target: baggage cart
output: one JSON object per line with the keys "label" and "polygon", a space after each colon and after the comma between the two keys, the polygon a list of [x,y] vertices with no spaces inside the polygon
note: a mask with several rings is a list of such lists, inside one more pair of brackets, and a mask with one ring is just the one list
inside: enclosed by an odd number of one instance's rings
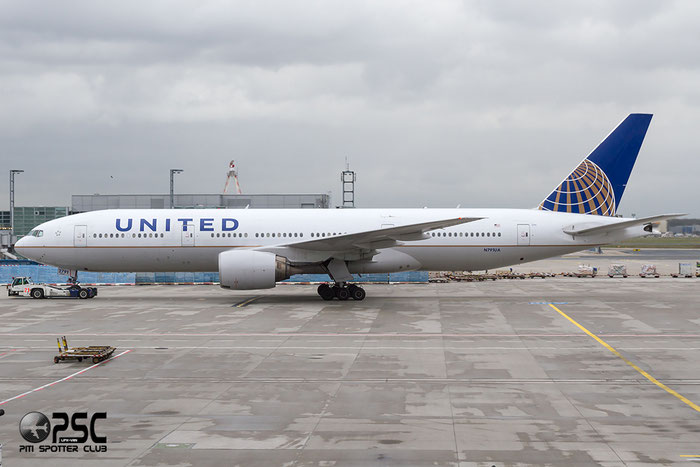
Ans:
{"label": "baggage cart", "polygon": [[659,278],[660,276],[657,271],[656,266],[657,265],[651,264],[643,264],[641,269],[640,276],[641,277],[652,277]]}
{"label": "baggage cart", "polygon": [[[69,348],[67,345],[67,341],[65,335],[61,339],[57,338],[57,341],[59,353],[53,359],[54,363],[58,363],[64,361],[76,360],[80,362],[84,359],[91,361],[96,364],[107,359],[112,355],[116,348],[111,346],[93,346]],[[63,346],[60,344],[62,339]]]}
{"label": "baggage cart", "polygon": [[608,271],[608,275],[611,279],[612,278],[616,276],[621,276],[625,278],[628,277],[627,269],[625,265],[623,264],[618,264],[614,263],[609,265]]}
{"label": "baggage cart", "polygon": [[576,273],[574,273],[575,276],[580,278],[583,277],[589,277],[594,278],[597,274],[597,268],[587,264],[580,264]]}

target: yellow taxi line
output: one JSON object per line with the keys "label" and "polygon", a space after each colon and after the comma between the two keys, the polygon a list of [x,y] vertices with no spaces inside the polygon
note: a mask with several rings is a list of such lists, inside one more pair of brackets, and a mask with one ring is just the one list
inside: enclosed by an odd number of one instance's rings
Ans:
{"label": "yellow taxi line", "polygon": [[595,340],[612,353],[618,357],[650,381],[670,394],[674,396],[696,411],[700,412],[700,406],[699,406],[669,387],[659,381],[651,375],[626,358],[614,348],[580,324],[568,315],[552,304],[549,304],[549,306]]}

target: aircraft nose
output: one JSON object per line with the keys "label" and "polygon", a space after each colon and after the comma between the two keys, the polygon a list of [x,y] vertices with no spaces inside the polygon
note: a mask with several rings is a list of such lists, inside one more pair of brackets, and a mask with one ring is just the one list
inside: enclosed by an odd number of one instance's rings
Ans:
{"label": "aircraft nose", "polygon": [[25,257],[27,257],[27,255],[28,249],[26,248],[28,241],[26,238],[22,238],[15,242],[15,243],[13,248],[15,252]]}

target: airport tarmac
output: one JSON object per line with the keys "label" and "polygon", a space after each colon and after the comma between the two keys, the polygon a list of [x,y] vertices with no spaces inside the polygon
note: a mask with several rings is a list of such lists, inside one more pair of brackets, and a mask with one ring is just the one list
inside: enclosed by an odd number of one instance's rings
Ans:
{"label": "airport tarmac", "polygon": [[[103,287],[93,300],[0,298],[0,407],[7,412],[0,419],[0,442],[5,466],[27,466],[50,460],[52,466],[115,465],[154,466],[158,465],[323,466],[387,465],[415,466],[596,465],[610,466],[687,465],[700,462],[700,279],[603,279],[556,278],[444,284],[368,285],[366,301],[324,302],[316,295],[314,286],[289,285],[252,293],[230,292],[214,286]],[[31,410],[44,413],[107,412],[107,419],[96,421],[95,432],[107,438],[107,452],[58,453],[39,453],[39,446],[52,446],[51,438],[35,445],[35,453],[20,453],[19,420]],[[113,359],[102,363],[53,363],[56,336],[67,335],[69,345],[117,345]]]}

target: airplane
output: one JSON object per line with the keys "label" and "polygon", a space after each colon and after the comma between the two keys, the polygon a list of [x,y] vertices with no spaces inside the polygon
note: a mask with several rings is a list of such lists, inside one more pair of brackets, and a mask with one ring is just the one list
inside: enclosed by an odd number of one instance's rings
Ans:
{"label": "airplane", "polygon": [[45,432],[43,433],[48,433],[49,427],[48,428],[49,423],[47,422],[42,425],[35,425],[24,427],[22,427],[32,432],[33,435],[35,439],[41,439],[41,436],[37,433],[40,431]]}
{"label": "airplane", "polygon": [[616,212],[652,117],[648,114],[630,114],[534,209],[245,209],[117,209],[79,213],[43,223],[16,242],[14,248],[22,256],[61,268],[77,271],[130,272],[219,271],[221,287],[236,290],[267,289],[295,274],[327,273],[333,283],[322,283],[316,292],[325,300],[364,300],[365,290],[352,283],[353,274],[398,272],[403,271],[484,270],[515,265],[583,250],[651,233],[655,222],[684,215],[668,214],[636,219],[616,217]]}

